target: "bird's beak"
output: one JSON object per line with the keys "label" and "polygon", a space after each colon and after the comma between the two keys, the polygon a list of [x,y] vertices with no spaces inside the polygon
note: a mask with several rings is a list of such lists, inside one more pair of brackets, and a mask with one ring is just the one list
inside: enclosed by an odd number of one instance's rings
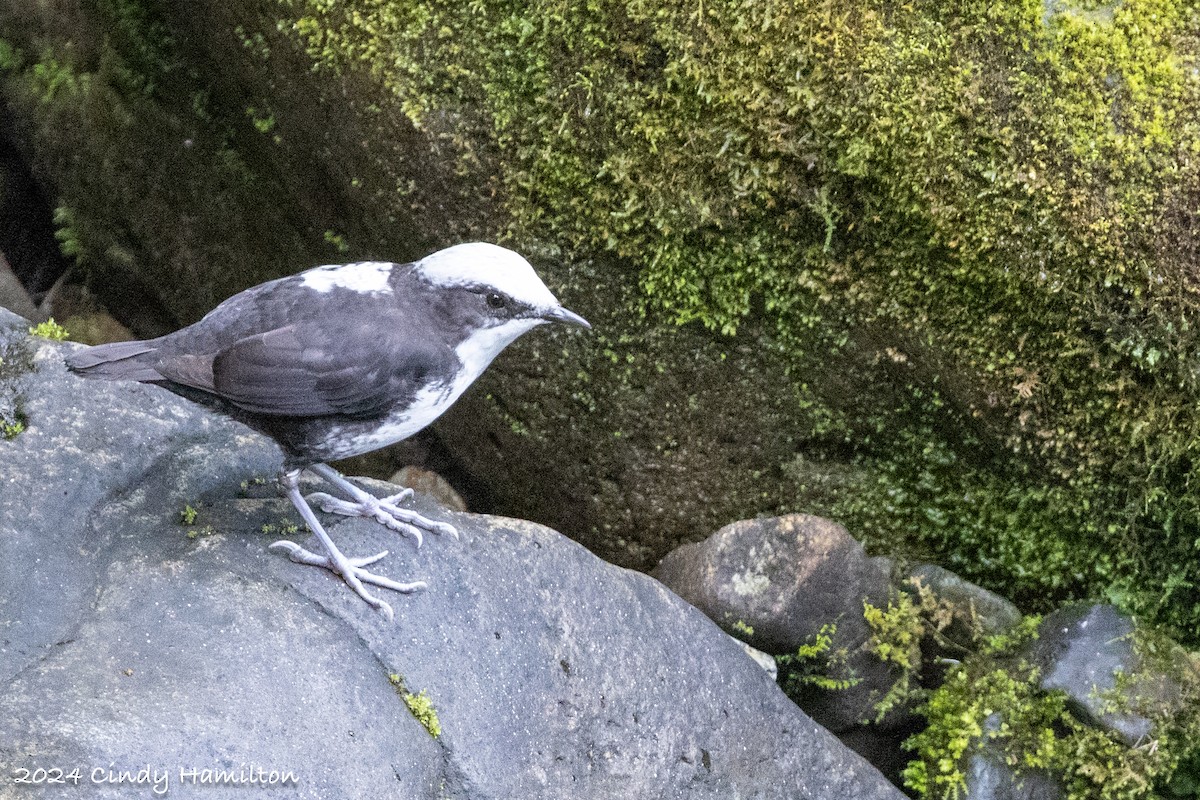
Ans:
{"label": "bird's beak", "polygon": [[581,316],[561,306],[557,306],[545,312],[541,315],[542,319],[553,322],[561,322],[581,327],[587,329],[591,329],[591,325]]}

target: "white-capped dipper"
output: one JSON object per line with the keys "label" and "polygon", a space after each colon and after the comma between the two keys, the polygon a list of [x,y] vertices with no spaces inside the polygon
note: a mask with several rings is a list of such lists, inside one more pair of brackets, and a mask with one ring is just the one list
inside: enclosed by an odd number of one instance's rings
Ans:
{"label": "white-capped dipper", "polygon": [[154,382],[189,398],[214,406],[278,441],[286,456],[279,478],[288,496],[324,547],[324,556],[285,540],[270,546],[286,550],[293,561],[324,567],[341,576],[362,599],[392,618],[391,606],[366,591],[364,582],[406,593],[425,587],[423,582],[402,584],[364,569],[385,556],[347,558],[334,544],[299,491],[299,473],[307,468],[349,497],[345,501],[319,492],[308,497],[325,511],[369,517],[422,542],[422,531],[457,535],[455,528],[399,506],[412,490],[380,499],[366,493],[323,462],[362,454],[405,439],[430,424],[451,405],[505,347],[527,331],[548,321],[591,327],[585,319],[562,306],[521,255],[488,243],[467,243],[441,250],[411,264],[367,262],[319,267],[250,288],[224,301],[197,323],[158,339],[99,345],[70,354],[67,366],[86,378]]}

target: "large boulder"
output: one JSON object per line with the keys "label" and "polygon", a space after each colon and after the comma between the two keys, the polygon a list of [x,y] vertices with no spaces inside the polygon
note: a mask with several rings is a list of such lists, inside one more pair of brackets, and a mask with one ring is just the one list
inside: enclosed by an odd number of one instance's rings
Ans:
{"label": "large boulder", "polygon": [[701,609],[726,630],[761,649],[777,654],[788,654],[801,645],[812,641],[825,625],[838,626],[837,644],[855,647],[864,643],[871,633],[862,615],[864,601],[877,606],[887,605],[891,564],[888,559],[867,556],[862,546],[842,526],[830,520],[806,514],[792,514],[781,517],[744,520],[726,525],[704,541],[679,547],[661,560],[652,574],[686,600]]}
{"label": "large boulder", "polygon": [[834,690],[810,686],[801,701],[818,722],[841,734],[876,716],[875,705],[898,678],[891,668],[870,651],[871,630],[864,618],[864,603],[886,608],[889,599],[891,562],[887,558],[868,557],[862,546],[842,526],[826,519],[800,513],[774,518],[746,520],[729,524],[702,542],[681,546],[662,560],[652,574],[730,633],[758,648],[777,655],[794,655],[801,646],[812,645],[823,630],[832,632],[829,652],[844,652],[844,676],[855,680],[852,686]]}
{"label": "large boulder", "polygon": [[[731,638],[654,580],[605,563],[550,529],[516,520],[451,513],[418,499],[419,510],[458,525],[461,540],[431,537],[420,550],[373,522],[325,518],[331,535],[353,556],[391,549],[378,571],[400,579],[425,578],[430,588],[413,596],[389,596],[398,616],[390,625],[331,575],[268,552],[265,545],[300,521],[288,503],[265,489],[281,458],[271,442],[154,386],[87,383],[65,372],[61,345],[27,337],[23,320],[2,315],[0,341],[24,431],[0,444],[0,772],[44,782],[44,769],[61,769],[92,796],[127,797],[133,782],[143,789],[224,780],[211,796],[230,797],[283,780],[295,797],[681,797],[900,798],[880,774],[797,709]],[[31,786],[5,782],[0,797],[35,797]]]}

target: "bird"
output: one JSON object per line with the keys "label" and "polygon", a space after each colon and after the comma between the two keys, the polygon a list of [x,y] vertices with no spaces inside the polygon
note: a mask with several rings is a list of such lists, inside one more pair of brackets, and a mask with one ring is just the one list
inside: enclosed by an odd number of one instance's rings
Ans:
{"label": "bird", "polygon": [[[360,598],[392,620],[393,608],[366,588],[367,584],[405,593],[427,588],[423,581],[402,583],[366,569],[389,554],[348,558],[334,544],[308,503],[316,503],[324,512],[371,518],[422,543],[424,532],[458,537],[456,528],[400,506],[411,489],[379,499],[353,484],[325,462],[366,453],[406,439],[432,423],[451,406],[509,344],[538,325],[557,322],[590,330],[591,324],[559,302],[524,257],[509,249],[487,242],[468,242],[445,248],[410,263],[372,261],[320,266],[249,288],[223,301],[196,323],[156,339],[100,344],[67,355],[69,370],[87,379],[152,383],[227,414],[276,441],[284,454],[278,482],[325,551],[316,554],[287,539],[271,544],[296,563],[322,567],[339,576]],[[328,482],[344,499],[323,492],[302,496],[299,481],[305,469]]]}

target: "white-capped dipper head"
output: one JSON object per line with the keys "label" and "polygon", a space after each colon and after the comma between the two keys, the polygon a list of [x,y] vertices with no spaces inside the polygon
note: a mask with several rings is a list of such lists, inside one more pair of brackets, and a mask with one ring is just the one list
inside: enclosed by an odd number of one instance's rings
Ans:
{"label": "white-capped dipper head", "polygon": [[525,312],[540,312],[544,321],[564,322],[587,328],[592,327],[582,317],[564,308],[537,275],[527,260],[516,252],[491,243],[473,242],[453,246],[436,252],[418,261],[414,267],[428,282],[445,287],[462,287],[483,291],[489,290],[524,307]]}
{"label": "white-capped dipper head", "polygon": [[476,242],[457,245],[436,252],[416,262],[413,270],[432,286],[448,290],[462,290],[453,293],[455,306],[446,312],[454,314],[465,335],[455,351],[466,368],[470,380],[474,380],[503,349],[528,330],[547,322],[560,322],[587,328],[592,327],[585,319],[564,307],[536,274],[529,262],[515,251],[489,243]]}
{"label": "white-capped dipper head", "polygon": [[511,297],[531,306],[558,306],[558,301],[537,275],[527,260],[516,252],[494,244],[478,242],[455,245],[438,251],[416,262],[416,270],[432,283],[441,286],[481,287],[488,286],[504,292]]}

